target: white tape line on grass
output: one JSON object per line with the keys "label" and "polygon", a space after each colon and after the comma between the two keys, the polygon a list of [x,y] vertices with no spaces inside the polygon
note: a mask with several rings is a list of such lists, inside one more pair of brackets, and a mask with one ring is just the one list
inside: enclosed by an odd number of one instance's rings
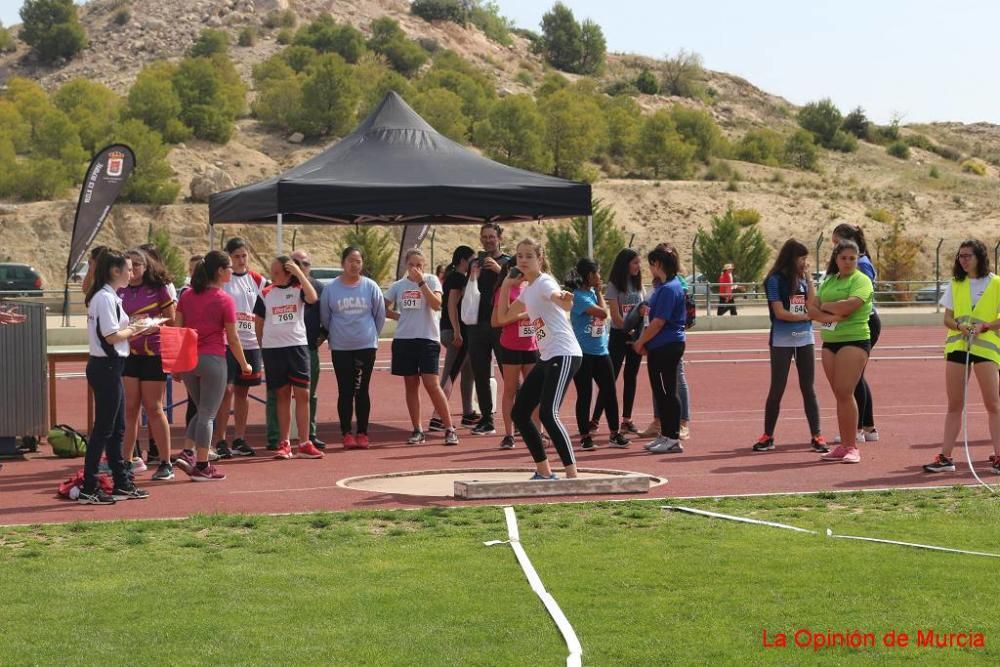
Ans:
{"label": "white tape line on grass", "polygon": [[779,523],[741,517],[681,506],[666,505],[661,507],[665,509],[732,521],[766,526],[784,529],[810,534],[819,534],[814,531]]}
{"label": "white tape line on grass", "polygon": [[572,626],[552,595],[546,591],[542,582],[520,542],[519,532],[514,507],[506,506],[504,510],[507,525],[509,541],[496,540],[484,542],[484,546],[493,546],[499,544],[510,544],[521,567],[532,589],[541,600],[560,631],[567,646],[569,653],[566,661],[567,667],[580,667],[582,658],[582,647]]}
{"label": "white tape line on grass", "polygon": [[943,547],[898,541],[864,537],[843,535],[835,535],[829,527],[826,532],[827,536],[836,539],[846,539],[887,544],[906,546],[915,548],[945,552],[989,557],[1000,558],[1000,554],[962,550]]}

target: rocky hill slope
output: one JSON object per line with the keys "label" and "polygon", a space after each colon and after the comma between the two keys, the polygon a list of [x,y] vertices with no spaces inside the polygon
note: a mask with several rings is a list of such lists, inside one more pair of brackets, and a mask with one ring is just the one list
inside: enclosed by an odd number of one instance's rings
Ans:
{"label": "rocky hill slope", "polygon": [[[761,211],[761,230],[775,247],[792,234],[812,246],[839,221],[863,223],[875,242],[886,234],[886,226],[865,216],[883,208],[903,217],[909,232],[924,240],[924,275],[933,274],[932,251],[942,237],[951,248],[958,239],[975,234],[994,246],[1000,229],[998,170],[990,165],[984,177],[963,173],[958,164],[916,148],[907,162],[888,156],[883,148],[863,143],[856,154],[823,152],[819,174],[731,162],[741,177],[734,190],[724,182],[602,179],[594,185],[595,195],[614,207],[618,219],[640,249],[667,238],[688,249],[696,231],[731,204]],[[509,47],[495,43],[474,28],[448,23],[430,23],[409,14],[406,0],[95,0],[81,7],[81,18],[91,39],[90,48],[69,63],[51,69],[35,64],[24,47],[0,58],[0,79],[15,75],[33,77],[49,89],[78,76],[100,81],[124,93],[143,65],[158,59],[179,58],[206,26],[228,30],[234,37],[245,25],[259,26],[270,11],[292,8],[303,22],[325,11],[367,33],[371,20],[386,15],[396,18],[409,36],[433,39],[489,72],[502,92],[531,92],[516,76],[522,69],[541,74],[544,65],[519,35]],[[185,200],[196,177],[222,188],[268,177],[312,156],[323,147],[293,143],[262,128],[255,120],[243,119],[227,147],[194,140],[175,147],[168,156],[183,190],[176,204],[159,207],[118,205],[98,241],[126,247],[144,241],[151,225],[166,225],[185,252],[202,252],[207,246],[207,206]],[[65,262],[76,196],[69,191],[64,200],[24,204],[13,202],[0,204],[0,260],[30,261],[43,271],[49,286],[57,283]],[[706,83],[717,92],[714,105],[643,94],[637,100],[647,110],[678,102],[705,107],[730,137],[757,126],[785,129],[794,126],[794,106],[734,75],[709,71]],[[987,124],[966,125],[945,123],[909,128],[970,154],[1000,155],[1000,128]],[[322,226],[289,231],[285,238],[311,250],[320,264],[337,264],[338,233]],[[252,66],[282,48],[273,40],[273,31],[264,31],[254,47],[232,47],[231,54],[247,82]],[[463,227],[441,227],[434,238],[435,262],[443,262],[457,243],[474,243],[476,230]],[[632,55],[610,54],[605,80],[633,77],[643,67],[656,67],[655,61]],[[262,258],[272,253],[273,228],[227,226],[221,233],[248,235]],[[123,27],[115,23],[113,14],[126,5],[132,17]],[[511,230],[510,235],[541,234],[534,223]]]}

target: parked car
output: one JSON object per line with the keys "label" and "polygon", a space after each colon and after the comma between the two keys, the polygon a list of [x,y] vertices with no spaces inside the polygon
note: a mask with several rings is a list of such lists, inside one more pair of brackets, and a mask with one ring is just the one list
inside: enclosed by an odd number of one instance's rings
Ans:
{"label": "parked car", "polygon": [[702,273],[698,273],[686,277],[691,293],[701,304],[707,296],[711,294],[710,283]]}
{"label": "parked car", "polygon": [[70,278],[72,282],[77,283],[81,283],[86,276],[88,269],[88,263],[84,261],[78,264],[71,274]]}
{"label": "parked car", "polygon": [[14,263],[0,263],[0,293],[13,293],[17,296],[42,296],[43,282],[39,273],[31,265]]}
{"label": "parked car", "polygon": [[343,269],[339,267],[312,267],[310,273],[310,277],[314,278],[319,282],[325,286],[343,273]]}
{"label": "parked car", "polygon": [[916,302],[935,303],[939,300],[945,289],[946,283],[940,282],[936,288],[934,284],[921,288],[914,293],[914,299]]}

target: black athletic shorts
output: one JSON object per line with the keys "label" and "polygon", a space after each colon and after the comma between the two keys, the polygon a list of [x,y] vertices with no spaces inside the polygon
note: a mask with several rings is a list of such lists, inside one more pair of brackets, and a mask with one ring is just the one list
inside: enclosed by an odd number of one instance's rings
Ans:
{"label": "black athletic shorts", "polygon": [[869,355],[871,351],[871,341],[869,340],[848,341],[840,342],[823,342],[823,349],[827,349],[832,351],[835,355],[840,350],[846,347],[857,347],[864,350]]}
{"label": "black athletic shorts", "polygon": [[227,366],[227,384],[246,387],[253,387],[261,385],[262,381],[262,357],[260,349],[243,350],[246,360],[252,368],[252,373],[248,376],[243,376],[236,360],[231,351],[227,348],[226,352]]}
{"label": "black athletic shorts", "polygon": [[496,349],[498,361],[502,365],[522,365],[538,363],[540,356],[537,350],[524,351],[508,349],[502,345],[497,345]]}
{"label": "black athletic shorts", "polygon": [[131,377],[139,379],[141,381],[150,381],[166,382],[166,374],[163,370],[162,365],[162,357],[158,355],[153,356],[145,355],[130,354],[125,360],[123,372],[123,377]]}
{"label": "black athletic shorts", "polygon": [[276,390],[290,384],[294,387],[299,387],[307,389],[310,387],[310,355],[308,345],[277,348],[266,348],[262,350],[263,361],[267,390]]}
{"label": "black athletic shorts", "polygon": [[975,364],[987,362],[993,362],[990,359],[971,353],[964,351],[953,351],[946,354],[946,360],[949,362],[965,365],[967,363]]}
{"label": "black athletic shorts", "polygon": [[439,371],[439,361],[441,349],[440,342],[428,339],[393,339],[391,350],[391,374],[398,376],[411,376],[427,374],[432,374],[436,375]]}

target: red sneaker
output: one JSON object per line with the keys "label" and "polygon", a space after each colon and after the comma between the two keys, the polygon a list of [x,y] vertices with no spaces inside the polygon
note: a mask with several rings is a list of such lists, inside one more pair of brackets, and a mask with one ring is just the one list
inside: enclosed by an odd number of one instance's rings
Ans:
{"label": "red sneaker", "polygon": [[290,442],[287,440],[279,442],[278,448],[273,458],[280,459],[291,459],[293,456]]}
{"label": "red sneaker", "polygon": [[848,448],[844,445],[840,444],[832,451],[821,455],[820,460],[825,461],[840,462],[844,459],[848,452]]}
{"label": "red sneaker", "polygon": [[368,449],[370,444],[367,434],[359,433],[357,436],[357,448],[362,449]]}
{"label": "red sneaker", "polygon": [[297,454],[297,458],[316,459],[324,458],[324,453],[315,447],[313,443],[309,441],[304,442],[299,444]]}
{"label": "red sneaker", "polygon": [[357,448],[357,441],[352,433],[348,433],[343,435],[343,445],[344,449],[353,449]]}
{"label": "red sneaker", "polygon": [[196,482],[221,481],[226,479],[226,475],[213,465],[209,464],[208,466],[202,469],[197,467],[193,468],[189,474],[191,479]]}

